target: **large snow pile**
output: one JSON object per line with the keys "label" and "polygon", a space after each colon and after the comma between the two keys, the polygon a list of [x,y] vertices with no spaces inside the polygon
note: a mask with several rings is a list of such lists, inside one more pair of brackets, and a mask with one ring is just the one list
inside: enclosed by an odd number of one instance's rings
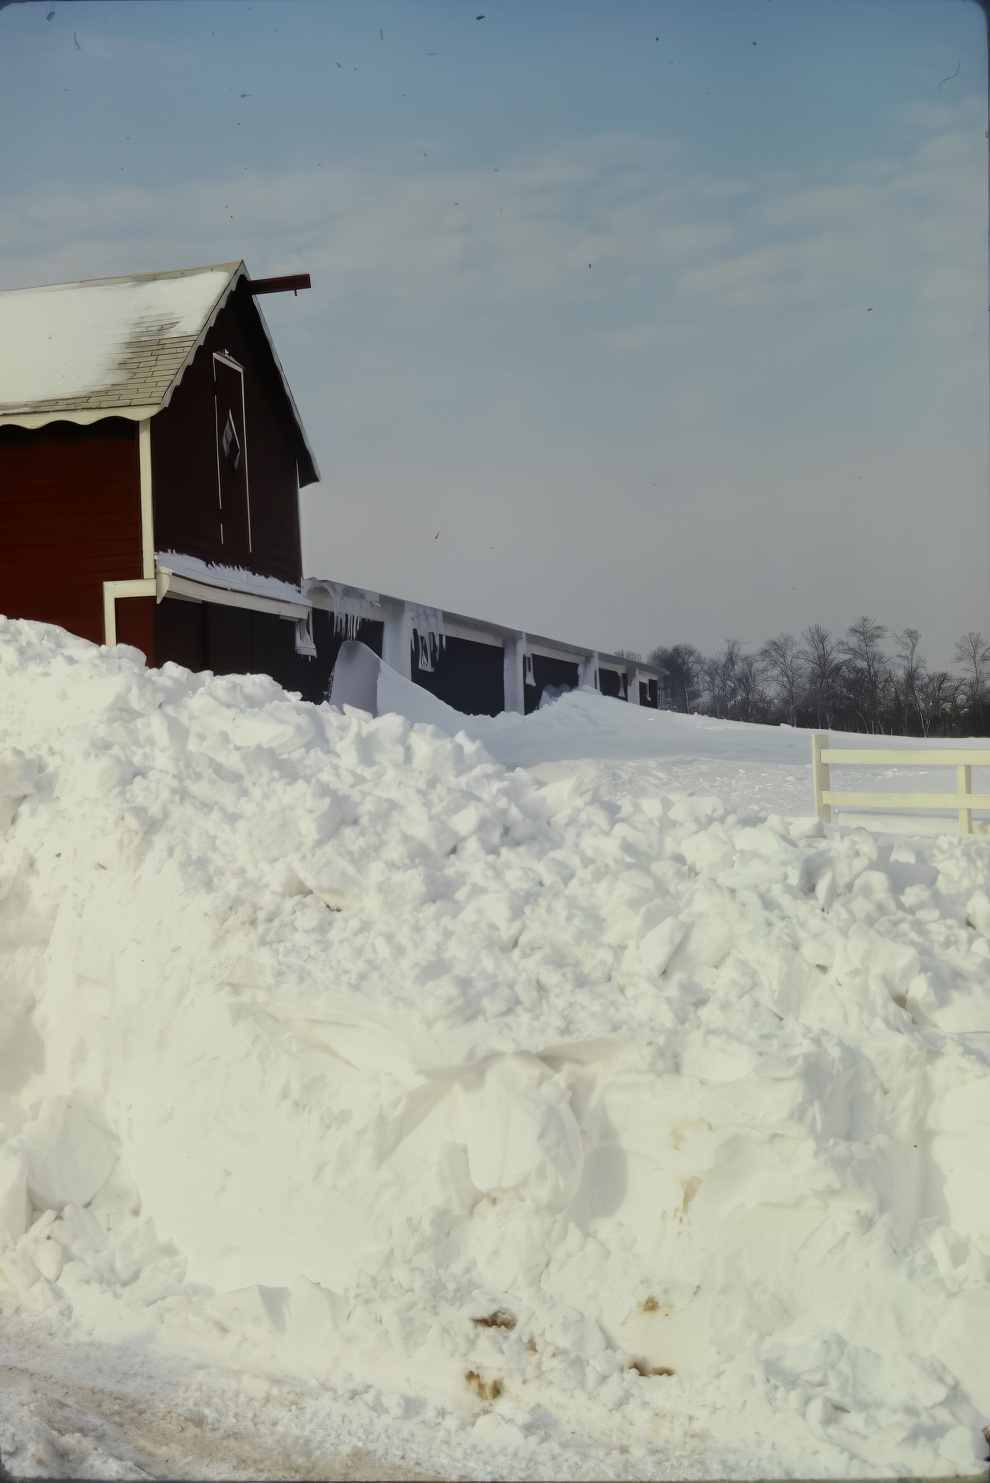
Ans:
{"label": "large snow pile", "polygon": [[[471,736],[294,701],[269,680],[144,670],[134,650],[102,651],[47,626],[0,620],[0,1301],[62,1341],[154,1334],[157,1347],[269,1376],[296,1376],[387,1412],[398,1431],[458,1440],[468,1472],[475,1449],[488,1476],[555,1476],[591,1456],[594,1474],[677,1476],[975,1474],[990,1406],[990,840],[946,838],[896,842],[694,792],[605,767],[545,779],[503,766]],[[545,727],[645,726],[631,708],[580,693],[533,717],[474,724],[503,739]],[[30,1470],[8,1417],[6,1466]],[[808,800],[807,769],[782,764]]]}

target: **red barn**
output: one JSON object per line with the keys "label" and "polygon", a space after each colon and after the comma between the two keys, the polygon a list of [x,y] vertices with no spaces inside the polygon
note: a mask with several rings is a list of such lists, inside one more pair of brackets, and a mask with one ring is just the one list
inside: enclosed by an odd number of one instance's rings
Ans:
{"label": "red barn", "polygon": [[636,704],[657,706],[659,674],[654,667],[325,580],[303,578],[298,489],[319,479],[316,462],[256,299],[264,293],[309,286],[308,276],[253,281],[240,263],[0,292],[0,614],[54,623],[96,643],[126,642],[142,650],[152,666],[170,661],[216,673],[265,673],[314,702],[323,700],[344,634],[352,629],[394,669],[464,711],[533,710],[545,695],[586,683]]}
{"label": "red barn", "polygon": [[309,286],[307,277],[252,281],[242,261],[189,270],[133,275],[0,293],[0,613],[54,623],[97,643],[126,642],[142,649],[151,665],[173,659],[196,670],[268,672],[286,684],[296,684],[311,646],[312,609],[303,592],[298,489],[319,479],[315,459],[257,302],[260,293]]}

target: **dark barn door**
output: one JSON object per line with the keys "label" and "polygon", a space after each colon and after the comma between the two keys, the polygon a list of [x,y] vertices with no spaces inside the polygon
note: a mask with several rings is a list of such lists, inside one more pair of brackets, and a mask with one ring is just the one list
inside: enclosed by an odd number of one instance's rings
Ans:
{"label": "dark barn door", "polygon": [[548,687],[564,690],[573,690],[579,687],[579,669],[576,663],[540,655],[533,655],[533,669],[534,685],[524,685],[525,713],[528,714],[538,709],[544,690]]}
{"label": "dark barn door", "polygon": [[254,668],[252,661],[252,615],[249,610],[231,606],[206,603],[206,666],[215,674],[250,674]]}
{"label": "dark barn door", "polygon": [[234,360],[214,353],[213,360],[216,418],[217,469],[223,556],[224,564],[247,566],[251,548],[251,536],[243,370]]}
{"label": "dark barn door", "polygon": [[194,672],[202,671],[207,667],[206,646],[205,604],[183,600],[168,595],[155,609],[155,644],[156,660],[159,665],[172,661]]}
{"label": "dark barn door", "polygon": [[622,694],[622,684],[620,675],[616,670],[603,667],[599,668],[599,691],[604,696],[614,698],[624,698]]}
{"label": "dark barn door", "polygon": [[420,668],[421,638],[416,633],[411,655],[411,673],[414,681],[453,708],[467,714],[497,715],[504,709],[504,651],[502,647],[448,636],[438,654],[433,652],[433,671]]}

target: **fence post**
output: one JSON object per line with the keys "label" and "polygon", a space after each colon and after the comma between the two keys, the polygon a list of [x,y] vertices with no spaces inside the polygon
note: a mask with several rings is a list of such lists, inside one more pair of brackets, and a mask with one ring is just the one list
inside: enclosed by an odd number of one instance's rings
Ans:
{"label": "fence post", "polygon": [[[960,798],[971,794],[971,767],[966,765],[959,765],[956,770],[957,774],[957,791]],[[973,834],[972,808],[959,807],[959,833],[964,834]]]}
{"label": "fence post", "polygon": [[812,761],[814,796],[817,815],[824,823],[832,822],[832,806],[823,801],[823,793],[831,790],[829,765],[823,763],[821,755],[823,750],[828,746],[828,734],[812,733]]}

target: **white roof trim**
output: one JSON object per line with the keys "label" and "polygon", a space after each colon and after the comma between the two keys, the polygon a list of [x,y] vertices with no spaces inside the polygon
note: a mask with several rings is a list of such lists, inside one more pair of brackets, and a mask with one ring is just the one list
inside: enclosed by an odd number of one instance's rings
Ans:
{"label": "white roof trim", "polygon": [[35,429],[57,421],[71,422],[80,425],[89,425],[109,417],[118,417],[140,422],[152,416],[159,410],[159,406],[150,404],[143,406],[118,406],[114,407],[48,411],[34,413],[26,412],[0,414],[0,426],[19,426],[29,429]]}
{"label": "white roof trim", "polygon": [[309,605],[272,600],[252,593],[222,588],[185,578],[160,568],[156,574],[156,600],[160,603],[170,593],[181,599],[236,607],[274,615],[297,622],[307,618],[311,610]]}

